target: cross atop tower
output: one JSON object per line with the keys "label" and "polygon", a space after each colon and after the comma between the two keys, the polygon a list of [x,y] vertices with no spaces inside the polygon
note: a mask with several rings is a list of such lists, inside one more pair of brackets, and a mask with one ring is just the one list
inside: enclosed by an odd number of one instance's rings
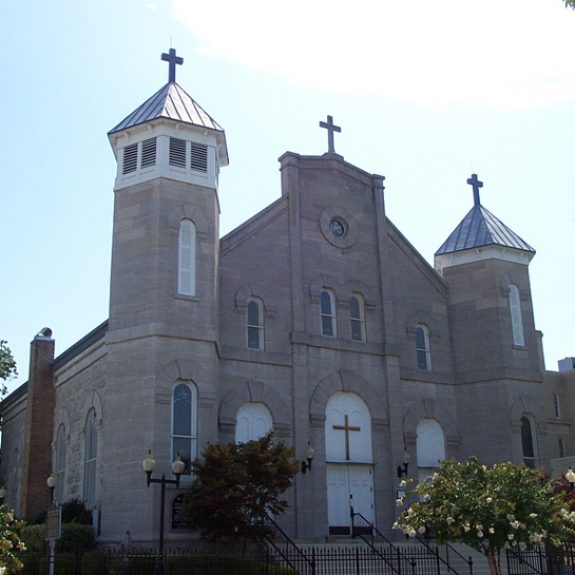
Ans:
{"label": "cross atop tower", "polygon": [[168,54],[164,53],[161,56],[161,60],[169,62],[169,83],[175,82],[176,72],[176,65],[181,65],[184,61],[182,57],[176,57],[176,50],[171,47]]}
{"label": "cross atop tower", "polygon": [[328,130],[328,153],[335,153],[334,144],[334,132],[341,132],[341,127],[337,126],[333,124],[333,117],[329,115],[327,117],[327,122],[320,121],[319,126]]}
{"label": "cross atop tower", "polygon": [[471,185],[473,189],[474,201],[474,205],[480,205],[480,200],[479,189],[483,187],[483,182],[479,181],[477,174],[472,174],[471,177],[467,179],[467,184]]}

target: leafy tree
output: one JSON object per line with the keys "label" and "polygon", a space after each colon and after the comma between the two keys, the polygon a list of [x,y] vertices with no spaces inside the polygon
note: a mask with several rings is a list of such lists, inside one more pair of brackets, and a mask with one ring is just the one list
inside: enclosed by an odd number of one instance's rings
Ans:
{"label": "leafy tree", "polygon": [[[466,463],[445,460],[432,477],[418,485],[411,493],[420,499],[403,512],[394,526],[410,536],[431,532],[440,543],[455,541],[466,543],[486,556],[492,575],[500,575],[500,551],[506,544],[523,548],[546,542],[557,545],[573,537],[575,533],[575,512],[570,512],[568,503],[562,493],[553,494],[551,484],[542,482],[539,470],[507,463],[485,466],[476,458],[472,458]],[[398,505],[403,504],[403,500],[398,500]]]}
{"label": "leafy tree", "polygon": [[269,528],[262,523],[267,513],[278,515],[286,511],[288,504],[281,496],[289,488],[298,469],[293,450],[280,443],[273,443],[273,434],[269,433],[261,439],[244,443],[216,443],[208,445],[202,455],[202,459],[196,459],[192,464],[196,479],[186,495],[186,510],[195,526],[200,529],[202,536],[210,540],[226,540],[256,538],[266,534]]}
{"label": "leafy tree", "polygon": [[14,360],[10,349],[7,345],[6,341],[0,339],[0,398],[6,395],[7,391],[7,387],[5,382],[13,377],[17,376],[16,364]]}
{"label": "leafy tree", "polygon": [[564,0],[565,2],[566,7],[574,8],[575,10],[575,0]]}
{"label": "leafy tree", "polygon": [[0,567],[6,567],[7,574],[11,574],[18,571],[22,568],[22,564],[16,554],[25,550],[26,548],[19,536],[20,529],[23,527],[23,522],[16,520],[11,512],[8,512],[3,505],[0,509]]}

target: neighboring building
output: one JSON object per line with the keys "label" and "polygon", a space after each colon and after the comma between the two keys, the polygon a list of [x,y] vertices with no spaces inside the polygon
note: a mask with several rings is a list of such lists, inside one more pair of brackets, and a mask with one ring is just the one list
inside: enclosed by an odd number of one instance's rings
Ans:
{"label": "neighboring building", "polygon": [[[58,503],[79,497],[92,509],[101,542],[120,541],[127,529],[138,542],[157,538],[160,487],[147,487],[141,463],[150,448],[158,461],[157,472],[170,474],[170,463],[178,452],[188,464],[211,441],[246,441],[273,429],[276,438],[295,448],[298,458],[303,459],[309,442],[315,450],[312,471],[298,476],[289,494],[290,508],[282,523],[291,535],[312,540],[350,532],[349,504],[388,534],[396,516],[397,469],[409,454],[408,475],[426,477],[442,458],[465,459],[474,454],[488,463],[505,460],[549,468],[550,460],[575,454],[572,401],[575,368],[553,373],[544,371],[540,333],[535,329],[528,266],[535,250],[480,204],[478,177],[471,176],[475,205],[436,253],[434,270],[385,215],[383,176],[370,174],[350,164],[334,151],[332,118],[328,116],[329,152],[316,157],[287,152],[281,158],[281,198],[222,238],[219,233],[218,173],[229,162],[224,130],[175,81],[175,52],[170,50],[170,82],[108,133],[117,162],[109,319],[55,359],[51,330],[43,329],[31,343],[30,380],[0,403],[2,422],[1,480],[7,491],[7,502],[27,517],[48,506],[47,476],[53,472],[57,479],[55,494]],[[166,538],[176,540],[190,536],[171,513],[191,477],[185,475],[180,489],[167,488]]]}

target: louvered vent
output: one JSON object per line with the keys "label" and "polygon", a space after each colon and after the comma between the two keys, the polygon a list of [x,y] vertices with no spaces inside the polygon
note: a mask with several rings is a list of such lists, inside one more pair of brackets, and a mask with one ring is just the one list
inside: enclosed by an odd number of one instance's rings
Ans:
{"label": "louvered vent", "polygon": [[123,153],[123,174],[127,174],[136,171],[137,167],[137,144],[132,144],[125,147]]}
{"label": "louvered vent", "polygon": [[170,138],[169,158],[169,162],[170,166],[186,168],[186,160],[185,156],[186,142],[183,140],[175,138]]}
{"label": "louvered vent", "polygon": [[147,139],[142,142],[142,146],[141,167],[144,168],[156,165],[156,139],[154,136],[153,138]]}
{"label": "louvered vent", "polygon": [[200,171],[206,173],[207,171],[207,161],[208,157],[207,155],[208,149],[206,145],[191,142],[191,169],[193,170]]}

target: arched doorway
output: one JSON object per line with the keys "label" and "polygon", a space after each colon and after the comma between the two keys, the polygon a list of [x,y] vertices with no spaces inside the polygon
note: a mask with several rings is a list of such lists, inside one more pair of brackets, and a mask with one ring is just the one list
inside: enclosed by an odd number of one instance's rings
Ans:
{"label": "arched doorway", "polygon": [[325,432],[328,512],[329,534],[351,534],[351,520],[350,509],[351,505],[356,514],[354,524],[357,530],[367,529],[368,523],[374,523],[373,466],[371,432],[371,418],[366,403],[355,393],[337,392],[327,402]]}

